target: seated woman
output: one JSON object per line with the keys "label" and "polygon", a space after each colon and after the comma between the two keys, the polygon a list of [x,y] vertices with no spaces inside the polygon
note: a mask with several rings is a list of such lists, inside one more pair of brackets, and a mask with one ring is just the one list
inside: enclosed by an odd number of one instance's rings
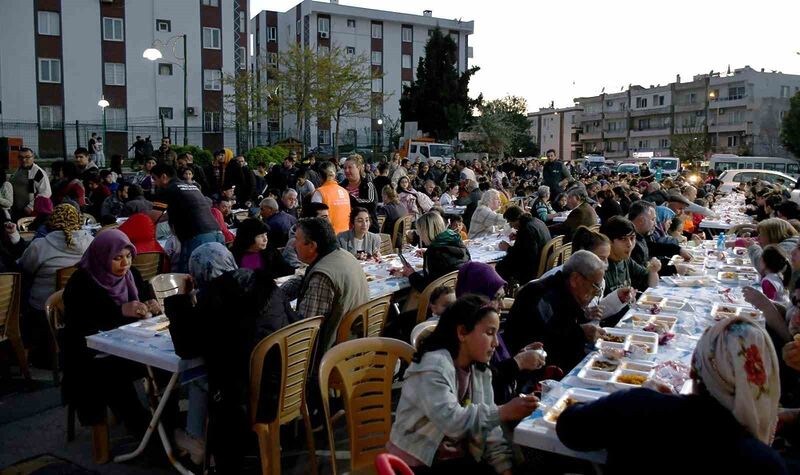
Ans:
{"label": "seated woman", "polygon": [[[653,390],[641,388],[617,392],[593,402],[575,404],[564,410],[557,420],[556,432],[562,443],[573,450],[588,451],[605,449],[608,453],[607,466],[608,473],[643,473],[642,467],[649,465],[645,472],[651,474],[681,473],[687,471],[686,461],[691,460],[691,473],[740,473],[781,474],[788,473],[780,455],[769,447],[776,429],[780,394],[777,356],[770,338],[762,328],[746,317],[736,317],[719,321],[702,335],[692,358],[693,395],[662,394]],[[669,421],[647,437],[629,429],[644,420]],[[665,446],[684,456],[677,458],[665,457],[657,464],[652,464],[650,449]],[[607,429],[601,438],[594,431],[599,426]]]}
{"label": "seated woman", "polygon": [[473,295],[458,300],[445,311],[433,332],[423,340],[405,375],[405,380],[387,448],[389,452],[403,459],[417,474],[454,473],[458,470],[471,474],[511,474],[512,456],[510,445],[504,437],[500,423],[515,421],[527,416],[539,405],[536,397],[518,397],[500,407],[495,404],[491,387],[491,374],[487,367],[496,347],[500,322],[498,313],[484,298]]}
{"label": "seated woman", "polygon": [[400,203],[406,208],[408,214],[416,216],[421,212],[420,198],[420,194],[417,190],[413,188],[412,183],[409,177],[405,176],[398,180],[398,184],[396,189]]}
{"label": "seated woman", "polygon": [[371,223],[369,211],[365,208],[359,207],[353,207],[350,214],[350,230],[337,234],[337,241],[339,246],[352,254],[359,260],[376,259],[380,259],[380,253],[381,239],[379,235],[368,231]]}
{"label": "seated woman", "polygon": [[[238,269],[233,255],[221,243],[206,243],[195,249],[190,256],[188,267],[197,291],[168,297],[165,301],[166,312],[171,322],[171,332],[184,330],[193,337],[186,341],[187,345],[175,350],[187,356],[203,356],[208,377],[209,395],[209,426],[208,451],[214,456],[219,473],[239,473],[250,431],[246,410],[249,385],[249,365],[251,351],[260,340],[281,328],[298,320],[285,295],[276,285],[270,275],[262,270]],[[261,392],[269,397],[278,395],[279,376],[271,372],[267,382],[269,387]],[[276,355],[268,355],[265,368],[274,369],[278,363]],[[272,413],[264,416],[267,421],[274,416],[275,407],[269,406]]]}
{"label": "seated woman", "polygon": [[405,206],[400,201],[397,192],[390,185],[386,185],[382,191],[383,206],[378,209],[378,214],[386,216],[381,231],[381,233],[392,235],[396,221],[409,214]]}
{"label": "seated woman", "polygon": [[143,213],[136,213],[130,217],[117,228],[127,235],[136,248],[137,253],[156,252],[165,253],[163,248],[156,239],[156,227],[152,219],[147,215]]}
{"label": "seated woman", "polygon": [[510,206],[503,214],[504,219],[517,231],[513,246],[504,241],[500,242],[499,247],[501,251],[506,251],[506,255],[497,264],[497,272],[505,279],[523,285],[536,277],[542,250],[551,239],[550,233],[543,221],[525,212],[518,206]]}
{"label": "seated woman", "polygon": [[500,196],[498,190],[490,189],[485,191],[481,197],[477,207],[471,218],[469,226],[469,238],[472,239],[482,237],[493,233],[493,227],[497,226],[502,227],[506,225],[506,221],[501,214],[496,212],[500,208],[501,204]]}
{"label": "seated woman", "polygon": [[147,427],[150,417],[140,403],[132,381],[143,376],[143,367],[137,363],[111,356],[97,357],[99,353],[86,347],[86,337],[101,331],[110,330],[147,316],[162,313],[158,303],[153,299],[152,290],[131,265],[137,250],[123,232],[112,229],[99,234],[90,245],[78,264],[79,269],[72,275],[64,290],[64,325],[62,345],[64,379],[62,388],[65,401],[74,407],[82,425],[95,425],[105,420],[107,405],[133,434],[141,435]]}
{"label": "seated woman", "polygon": [[50,198],[39,195],[34,200],[34,205],[33,214],[35,217],[33,221],[28,225],[28,231],[32,231],[36,232],[35,238],[46,236],[48,232],[46,227],[46,223],[53,212],[53,203]]}
{"label": "seated woman", "polygon": [[280,277],[294,274],[294,269],[286,261],[280,251],[273,247],[268,245],[268,227],[260,219],[248,218],[240,223],[231,250],[237,265],[242,268],[256,270],[263,270],[274,279]]}
{"label": "seated woman", "polygon": [[446,228],[441,215],[437,212],[427,212],[416,221],[416,232],[419,237],[421,246],[426,248],[423,257],[423,267],[421,271],[415,272],[414,268],[407,264],[398,272],[407,277],[412,287],[419,292],[423,292],[427,285],[440,277],[457,270],[465,263],[471,260],[470,253],[464,245],[459,234],[455,231]]}

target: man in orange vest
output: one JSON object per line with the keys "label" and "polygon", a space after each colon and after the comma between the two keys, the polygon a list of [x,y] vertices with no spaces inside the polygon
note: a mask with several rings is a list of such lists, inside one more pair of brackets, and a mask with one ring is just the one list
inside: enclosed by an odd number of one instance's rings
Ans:
{"label": "man in orange vest", "polygon": [[349,194],[346,189],[338,185],[336,178],[336,168],[334,164],[330,162],[324,162],[319,166],[319,171],[325,181],[321,186],[316,189],[312,197],[312,202],[318,202],[326,204],[329,208],[329,218],[336,234],[349,230],[349,217],[351,210]]}

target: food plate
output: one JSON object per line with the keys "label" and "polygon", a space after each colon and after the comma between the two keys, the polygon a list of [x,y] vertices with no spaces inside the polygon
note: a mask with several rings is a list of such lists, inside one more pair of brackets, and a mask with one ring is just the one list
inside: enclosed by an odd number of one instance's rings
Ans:
{"label": "food plate", "polygon": [[726,258],[725,261],[726,264],[734,266],[752,266],[750,259],[747,257],[734,257],[732,258]]}
{"label": "food plate", "polygon": [[719,320],[736,316],[742,316],[751,318],[758,321],[764,319],[762,312],[756,309],[747,307],[729,304],[716,303],[712,306],[711,315],[715,320]]}
{"label": "food plate", "polygon": [[144,337],[151,337],[160,334],[168,334],[169,321],[165,314],[154,317],[140,320],[120,327],[121,330],[129,333]]}
{"label": "food plate", "polygon": [[668,332],[673,332],[674,328],[678,321],[677,317],[665,315],[654,315],[643,313],[634,313],[621,320],[623,321],[630,321],[634,328],[641,329],[649,325],[659,325],[663,326],[664,330]]}
{"label": "food plate", "polygon": [[734,255],[739,256],[747,256],[748,252],[747,248],[741,247],[735,247],[732,251]]}
{"label": "food plate", "polygon": [[576,376],[588,384],[602,386],[611,385],[617,388],[622,389],[639,386],[647,379],[653,375],[656,364],[651,362],[634,360],[629,359],[613,360],[608,359],[599,354],[595,354],[590,358]]}
{"label": "food plate", "polygon": [[670,277],[662,277],[663,281],[675,287],[706,287],[713,284],[713,280],[709,277],[679,276],[672,276]]}
{"label": "food plate", "polygon": [[578,403],[594,401],[609,394],[604,392],[588,390],[580,388],[568,388],[556,402],[546,410],[543,418],[545,422],[551,425],[555,425],[559,415],[568,407],[574,404]]}
{"label": "food plate", "polygon": [[741,272],[726,271],[722,271],[717,273],[717,278],[720,282],[729,284],[740,285],[746,285],[752,283],[757,280],[758,275],[753,273]]}
{"label": "food plate", "polygon": [[627,351],[635,351],[634,348],[639,347],[645,354],[657,354],[659,337],[657,333],[617,328],[606,328],[606,334],[596,341],[596,346],[600,351],[604,348],[618,348]]}
{"label": "food plate", "polygon": [[664,313],[671,313],[673,314],[686,309],[691,309],[686,300],[672,297],[666,298],[654,295],[644,292],[637,302],[637,305],[641,311],[653,314]]}

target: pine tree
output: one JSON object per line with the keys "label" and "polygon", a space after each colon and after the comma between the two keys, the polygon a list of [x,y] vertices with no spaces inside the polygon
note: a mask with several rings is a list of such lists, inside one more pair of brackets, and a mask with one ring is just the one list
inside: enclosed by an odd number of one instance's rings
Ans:
{"label": "pine tree", "polygon": [[800,91],[790,99],[790,109],[785,115],[783,119],[780,136],[783,144],[786,149],[796,157],[800,159]]}

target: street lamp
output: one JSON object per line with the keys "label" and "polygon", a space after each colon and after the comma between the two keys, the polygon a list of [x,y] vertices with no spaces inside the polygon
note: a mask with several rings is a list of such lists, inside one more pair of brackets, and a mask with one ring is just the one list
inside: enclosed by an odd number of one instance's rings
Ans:
{"label": "street lamp", "polygon": [[[719,146],[720,148],[719,139],[719,110],[720,112],[719,102],[717,102],[716,114],[715,121],[715,152],[719,152]],[[716,98],[716,94],[713,90],[709,92],[709,97],[710,101],[714,101]]]}
{"label": "street lamp", "polygon": [[[188,145],[188,108],[187,91],[188,75],[187,70],[188,66],[187,43],[187,34],[173,36],[165,42],[157,39],[153,41],[151,48],[146,49],[143,53],[143,58],[153,61],[163,59],[161,48],[171,46],[173,56],[176,61],[166,61],[167,63],[175,65],[179,67],[183,70],[183,117],[184,121],[183,132],[183,146]],[[178,56],[176,49],[178,39],[183,39],[183,57]]]}
{"label": "street lamp", "polygon": [[[98,102],[98,106],[102,109],[103,117],[103,142],[106,143],[106,109],[110,104],[106,99],[105,101],[104,95],[101,95],[101,99]],[[90,153],[94,153],[91,150]]]}
{"label": "street lamp", "polygon": [[[382,118],[378,118],[376,124],[377,122],[378,128],[378,139],[382,137],[382,128],[383,122]],[[373,160],[377,155],[377,151],[379,144],[379,140],[377,140],[374,136],[373,139],[374,143]]]}

